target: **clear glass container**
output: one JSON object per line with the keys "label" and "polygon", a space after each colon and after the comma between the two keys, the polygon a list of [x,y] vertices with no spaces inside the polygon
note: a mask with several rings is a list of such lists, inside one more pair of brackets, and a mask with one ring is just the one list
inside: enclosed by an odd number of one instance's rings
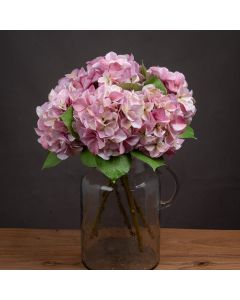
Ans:
{"label": "clear glass container", "polygon": [[159,172],[155,172],[147,165],[138,160],[134,160],[129,174],[120,178],[114,185],[105,176],[95,169],[91,168],[86,176],[83,177],[81,187],[81,228],[82,260],[84,265],[89,269],[102,269],[109,270],[114,269],[118,270],[135,269],[141,270],[146,269],[153,269],[159,264],[160,236],[160,208],[168,206],[173,201],[178,189],[177,179],[174,173],[168,169],[174,180],[175,186],[173,193],[169,200],[165,201],[160,200],[161,189]]}

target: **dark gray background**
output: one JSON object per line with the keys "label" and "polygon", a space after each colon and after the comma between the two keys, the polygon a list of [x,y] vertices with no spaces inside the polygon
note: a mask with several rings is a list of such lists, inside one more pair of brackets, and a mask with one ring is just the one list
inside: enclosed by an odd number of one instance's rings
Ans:
{"label": "dark gray background", "polygon": [[174,205],[162,212],[162,227],[240,229],[240,134],[240,99],[239,95],[240,79],[240,32],[214,32],[208,31],[202,32],[190,31],[186,32],[138,31],[105,31],[100,32],[86,31],[64,31],[50,32],[32,31],[30,32],[0,32],[1,44],[0,50],[1,58],[0,82],[1,90],[1,119],[0,134],[1,140],[0,155],[1,159],[0,174],[1,189],[0,212],[0,227],[23,227],[78,228],[80,223],[80,212],[79,193],[80,177],[86,171],[77,158],[69,159],[56,168],[41,172],[41,165],[47,154],[37,142],[37,137],[33,129],[37,120],[34,108],[46,100],[50,89],[56,85],[57,79],[88,60],[112,50],[120,54],[133,53],[139,62],[143,59],[146,66],[155,65],[166,66],[171,70],[177,70],[184,73],[197,101],[197,113],[192,124],[198,137],[198,141],[187,141],[182,148],[169,163],[177,174],[181,185],[181,190]]}

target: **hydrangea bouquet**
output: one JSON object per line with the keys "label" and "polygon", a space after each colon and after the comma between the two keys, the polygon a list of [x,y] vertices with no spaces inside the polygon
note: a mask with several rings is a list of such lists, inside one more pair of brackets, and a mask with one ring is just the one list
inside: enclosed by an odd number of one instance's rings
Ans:
{"label": "hydrangea bouquet", "polygon": [[[134,185],[128,175],[129,170],[134,177],[134,167],[130,168],[133,162],[140,161],[150,166],[154,171],[164,164],[163,155],[172,155],[181,147],[185,139],[194,137],[194,130],[189,126],[196,111],[192,92],[188,88],[184,75],[178,72],[172,72],[164,67],[153,66],[149,68],[135,61],[133,55],[118,55],[112,52],[87,62],[86,68],[76,69],[59,80],[58,85],[50,92],[48,101],[37,108],[38,121],[36,131],[39,137],[38,142],[49,152],[42,168],[54,167],[72,155],[78,155],[84,165],[96,169],[101,172],[108,181],[104,186],[94,172],[90,172],[97,181],[90,185],[91,181],[87,179],[82,180],[82,201],[86,217],[82,216],[82,255],[84,263],[94,268],[99,268],[99,262],[104,261],[104,268],[136,268],[143,259],[149,263],[141,265],[145,268],[151,268],[151,261],[157,261],[159,250],[159,231],[158,210],[149,213],[146,208],[158,208],[159,196],[158,187],[159,181],[155,181],[156,174],[147,175],[154,184],[149,183],[145,185]],[[124,224],[123,231],[128,228],[129,233],[126,239],[117,235],[107,242],[108,236],[103,233],[110,228],[104,228],[104,217],[107,213],[103,214],[108,197],[110,206],[117,203],[118,211],[114,211],[114,206],[106,211],[115,216],[110,235],[120,231],[121,226],[117,216],[120,210],[121,220]],[[153,259],[148,258],[148,245],[152,245]],[[87,253],[87,249],[94,246],[91,240],[96,237],[94,245],[101,245]],[[134,253],[137,244],[139,251]],[[148,242],[147,237],[155,241]],[[126,248],[125,255],[121,252]],[[108,253],[106,258],[104,253]]]}
{"label": "hydrangea bouquet", "polygon": [[190,125],[196,110],[193,96],[182,73],[169,71],[166,67],[153,66],[149,68],[135,61],[133,55],[118,55],[112,52],[87,62],[86,68],[76,69],[58,81],[58,85],[50,92],[47,102],[37,108],[38,121],[36,131],[39,137],[38,141],[49,153],[42,168],[47,168],[55,166],[72,155],[80,155],[81,162],[89,167],[95,167],[114,183],[119,178],[128,173],[131,167],[131,161],[133,157],[147,163],[155,170],[164,164],[163,155],[171,155],[180,149],[185,139],[194,137],[194,133]]}

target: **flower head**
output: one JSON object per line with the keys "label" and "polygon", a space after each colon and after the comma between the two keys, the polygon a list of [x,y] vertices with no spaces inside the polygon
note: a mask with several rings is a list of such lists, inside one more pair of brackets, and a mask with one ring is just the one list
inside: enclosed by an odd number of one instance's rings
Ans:
{"label": "flower head", "polygon": [[39,119],[37,123],[37,127],[35,130],[39,137],[38,141],[43,147],[48,150],[57,154],[58,158],[62,159],[62,160],[67,158],[71,155],[77,153],[82,150],[82,143],[69,133],[64,123],[60,118],[63,112],[63,109],[66,109],[66,103],[64,106],[61,98],[61,101],[57,101],[59,100],[44,103],[43,105],[37,108],[37,112]]}
{"label": "flower head", "polygon": [[187,83],[183,74],[179,72],[172,72],[167,69],[168,68],[162,67],[151,67],[149,70],[150,74],[157,76],[166,86],[169,91],[172,92],[177,93],[181,87],[187,87]]}
{"label": "flower head", "polygon": [[104,56],[98,57],[91,61],[87,62],[87,67],[88,71],[93,71],[98,72],[100,77],[99,82],[104,83],[108,82],[113,83],[135,82],[139,80],[139,65],[134,59],[133,55],[118,55],[114,52],[110,52]]}
{"label": "flower head", "polygon": [[[179,138],[191,121],[196,111],[195,102],[192,95],[192,91],[189,91],[185,77],[182,73],[170,71],[166,68],[153,66],[147,70],[147,77],[157,79],[165,86],[164,90],[153,83],[147,84],[146,79],[140,72],[139,64],[134,59],[133,55],[118,55],[113,52],[104,55],[87,62],[87,68],[74,69],[71,73],[59,80],[58,84],[49,94],[49,101],[37,108],[38,120],[36,131],[39,136],[39,141],[44,148],[57,154],[60,159],[64,159],[71,155],[80,152],[84,147],[94,154],[107,160],[113,156],[118,156],[136,149],[153,158],[161,157],[164,153],[171,154],[180,148],[184,140]],[[70,131],[62,119],[63,113],[67,111],[70,106],[73,110],[73,117],[72,128],[75,132]],[[123,83],[128,83],[130,89],[124,89]],[[137,88],[131,87],[134,83]]]}

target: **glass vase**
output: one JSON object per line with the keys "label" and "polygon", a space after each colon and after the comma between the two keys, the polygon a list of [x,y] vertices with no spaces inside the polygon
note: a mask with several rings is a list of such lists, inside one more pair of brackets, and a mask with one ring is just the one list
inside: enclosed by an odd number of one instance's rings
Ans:
{"label": "glass vase", "polygon": [[137,269],[141,270],[146,269],[153,269],[159,264],[160,240],[160,208],[170,205],[176,195],[178,188],[177,179],[174,173],[168,168],[169,171],[174,181],[174,190],[169,200],[165,201],[160,199],[161,192],[161,188],[159,172],[155,172],[146,164],[138,160],[133,160],[132,166],[130,172],[113,183],[95,169],[89,169],[89,172],[83,177],[81,187],[81,228],[82,262],[88,269],[115,270]]}

